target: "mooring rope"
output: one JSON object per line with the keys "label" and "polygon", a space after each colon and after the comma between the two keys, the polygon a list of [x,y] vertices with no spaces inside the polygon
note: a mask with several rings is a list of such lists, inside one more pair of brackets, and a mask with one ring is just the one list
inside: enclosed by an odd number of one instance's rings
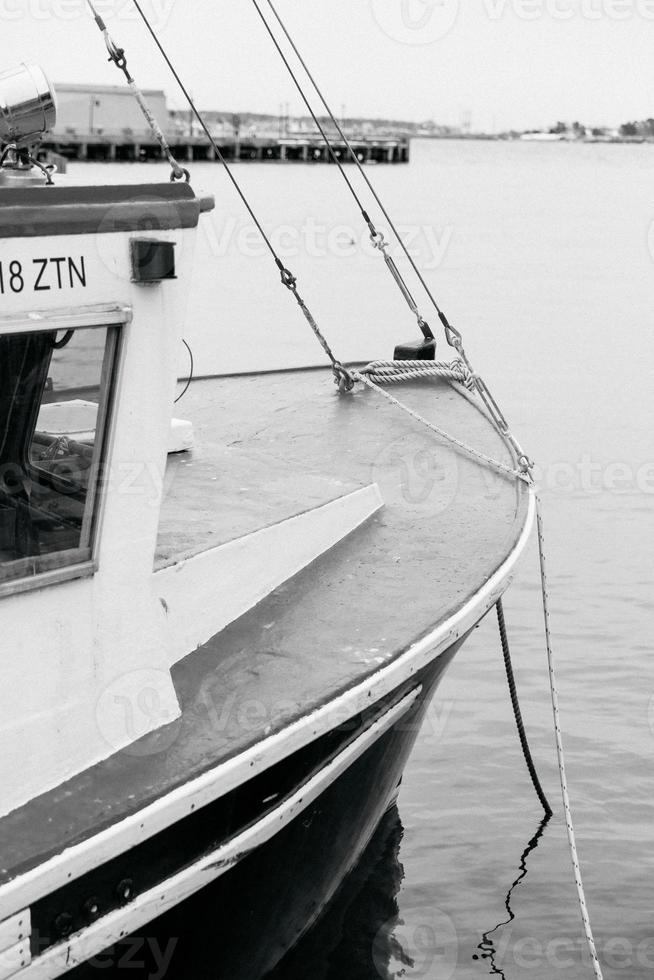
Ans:
{"label": "mooring rope", "polygon": [[501,598],[496,604],[496,610],[507,678],[514,715],[522,749],[531,780],[537,795],[548,819],[554,813],[542,788],[531,753],[521,712],[511,657],[503,605]]}
{"label": "mooring rope", "polygon": [[373,381],[364,373],[351,368],[349,372],[354,381],[359,381],[397,407],[421,424],[457,448],[464,454],[476,461],[495,470],[502,475],[511,479],[520,479],[529,483],[528,475],[499,461],[494,459],[471,446],[449,433],[400,401]]}
{"label": "mooring rope", "polygon": [[[351,371],[355,380],[360,381],[406,413],[415,420],[451,443],[478,462],[489,466],[504,476],[519,479],[528,484],[535,495],[541,587],[551,696],[554,720],[556,746],[562,797],[569,847],[582,922],[596,980],[603,980],[601,966],[598,958],[589,915],[578,854],[568,789],[560,718],[551,629],[542,504],[533,480],[533,464],[521,450],[518,459],[519,469],[512,469],[452,436],[385,391],[366,374],[365,369],[361,372]],[[517,699],[502,605],[500,600],[497,606],[498,620],[514,711],[522,746],[535,790],[546,813],[552,812],[538,779],[529,748]],[[515,455],[514,446],[518,446],[501,411],[497,407],[497,412],[490,415],[490,420]],[[469,367],[469,361],[465,357],[464,364]]]}
{"label": "mooring rope", "polygon": [[542,504],[538,494],[534,489],[536,505],[538,545],[544,619],[552,705],[562,798],[568,839],[583,926],[594,972],[597,980],[603,980],[601,966],[598,958],[586,900],[576,843],[576,839],[571,810],[567,780],[554,660],[549,603],[549,598]]}

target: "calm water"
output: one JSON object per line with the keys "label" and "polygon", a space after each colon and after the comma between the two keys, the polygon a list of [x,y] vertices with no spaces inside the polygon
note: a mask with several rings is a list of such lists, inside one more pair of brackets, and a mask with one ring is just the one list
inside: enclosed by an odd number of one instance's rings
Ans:
{"label": "calm water", "polygon": [[[555,637],[569,777],[587,895],[606,979],[654,977],[654,831],[653,810],[654,704],[652,551],[654,542],[654,317],[651,300],[654,283],[654,148],[645,146],[551,145],[440,142],[417,144],[409,168],[370,168],[399,223],[405,226],[447,312],[465,334],[468,351],[493,388],[523,443],[540,466],[545,501]],[[536,566],[533,550],[505,603],[523,709],[543,782],[557,812],[526,860],[528,872],[510,896],[513,921],[491,933],[496,959],[479,958],[482,938],[508,917],[504,901],[542,818],[517,744],[494,619],[488,618],[457,658],[444,682],[406,773],[396,819],[391,818],[363,879],[335,911],[325,937],[305,943],[278,977],[473,980],[493,973],[511,980],[589,977],[559,801]],[[269,228],[285,243],[285,258],[306,285],[305,293],[343,357],[390,356],[392,343],[412,336],[412,324],[375,256],[357,254],[361,229],[332,168],[243,164],[238,170]],[[201,240],[189,333],[202,372],[311,361],[314,347],[260,250],[245,237],[233,196],[217,168],[196,164],[193,181],[214,191],[219,206]],[[72,168],[84,180],[148,177],[157,167]],[[169,976],[185,976],[183,964],[174,962]]]}

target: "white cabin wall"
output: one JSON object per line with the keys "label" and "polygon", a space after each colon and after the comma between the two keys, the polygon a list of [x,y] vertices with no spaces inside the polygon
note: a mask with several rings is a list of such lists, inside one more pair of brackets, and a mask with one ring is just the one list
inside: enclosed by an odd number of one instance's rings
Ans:
{"label": "white cabin wall", "polygon": [[191,268],[195,230],[158,232],[155,237],[175,241],[178,279],[152,286],[132,284],[128,233],[11,241],[11,258],[28,264],[34,256],[85,254],[88,286],[65,295],[58,291],[18,296],[3,296],[3,314],[105,303],[132,305],[133,321],[124,327],[116,410],[108,452],[110,461],[109,484],[101,510],[99,569],[92,578],[80,579],[0,599],[3,684],[0,690],[0,816],[110,755],[146,733],[178,718],[179,707],[169,671],[164,637],[165,617],[150,588],[175,384],[175,367]]}

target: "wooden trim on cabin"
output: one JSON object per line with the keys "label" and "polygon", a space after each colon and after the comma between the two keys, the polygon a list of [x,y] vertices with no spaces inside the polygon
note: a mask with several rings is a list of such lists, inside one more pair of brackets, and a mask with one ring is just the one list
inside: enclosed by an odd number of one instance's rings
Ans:
{"label": "wooden trim on cabin", "polygon": [[132,322],[132,308],[121,304],[97,304],[86,306],[49,310],[36,310],[23,313],[12,313],[0,315],[0,335],[29,332],[50,331],[58,332],[85,328],[122,326]]}
{"label": "wooden trim on cabin", "polygon": [[167,183],[123,186],[104,186],[0,188],[0,238],[23,238],[77,234],[98,234],[139,231],[152,232],[197,227],[200,214],[213,208],[213,199],[197,197],[188,183]]}

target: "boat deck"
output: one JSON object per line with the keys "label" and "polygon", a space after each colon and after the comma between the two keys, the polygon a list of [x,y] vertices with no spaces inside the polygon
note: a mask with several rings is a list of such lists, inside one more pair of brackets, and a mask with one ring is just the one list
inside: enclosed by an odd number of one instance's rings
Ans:
{"label": "boat deck", "polygon": [[[361,487],[378,484],[385,506],[363,525],[172,670],[183,718],[0,820],[0,885],[128,816],[196,776],[235,756],[380,671],[458,610],[481,589],[514,548],[527,520],[528,494],[524,486],[464,456],[376,394],[366,389],[339,398],[329,371],[302,371],[194,382],[178,410],[196,426],[196,450],[169,459],[156,559],[157,569],[325,504]],[[486,418],[463,395],[444,382],[421,381],[395,387],[393,393],[450,432],[498,460],[511,463],[508,452]]]}

